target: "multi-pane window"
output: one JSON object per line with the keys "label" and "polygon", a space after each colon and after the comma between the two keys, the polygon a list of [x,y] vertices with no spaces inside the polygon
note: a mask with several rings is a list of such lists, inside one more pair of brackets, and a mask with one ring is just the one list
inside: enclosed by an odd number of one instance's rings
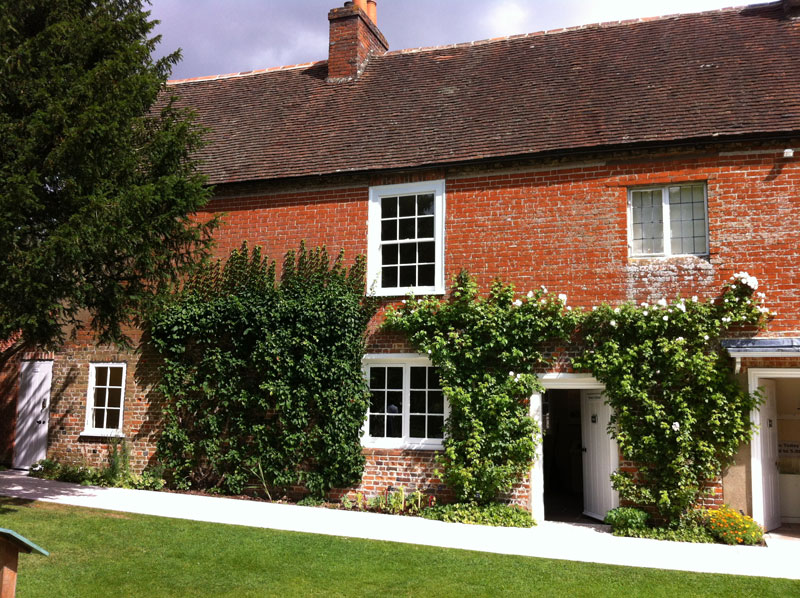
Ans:
{"label": "multi-pane window", "polygon": [[386,289],[402,287],[433,286],[435,281],[434,193],[423,194],[381,197],[381,287]]}
{"label": "multi-pane window", "polygon": [[662,187],[630,190],[629,197],[630,243],[632,256],[667,256],[671,255],[704,254],[708,253],[708,235],[706,189],[703,183],[669,185]]}
{"label": "multi-pane window", "polygon": [[444,181],[420,183],[371,187],[370,193],[369,250],[368,256],[370,276],[373,291],[380,295],[401,295],[411,291],[419,293],[443,293],[443,237]]}
{"label": "multi-pane window", "polygon": [[85,433],[100,432],[117,432],[121,431],[126,368],[125,364],[104,364],[90,364],[86,428]]}
{"label": "multi-pane window", "polygon": [[437,368],[427,365],[425,359],[413,358],[404,363],[400,361],[373,363],[366,367],[371,399],[368,412],[365,439],[368,443],[383,445],[441,445],[447,406],[440,384]]}

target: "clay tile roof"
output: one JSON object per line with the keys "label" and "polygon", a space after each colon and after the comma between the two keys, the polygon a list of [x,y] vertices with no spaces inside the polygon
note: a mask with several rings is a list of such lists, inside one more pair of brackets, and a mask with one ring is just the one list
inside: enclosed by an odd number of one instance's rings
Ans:
{"label": "clay tile roof", "polygon": [[325,62],[188,80],[168,88],[196,110],[202,124],[211,128],[210,144],[201,152],[210,183],[217,183],[452,163],[481,159],[640,144],[800,132],[800,19],[787,20],[779,3],[742,8],[582,27],[436,48],[395,51],[371,58],[359,80],[347,83],[327,83]]}

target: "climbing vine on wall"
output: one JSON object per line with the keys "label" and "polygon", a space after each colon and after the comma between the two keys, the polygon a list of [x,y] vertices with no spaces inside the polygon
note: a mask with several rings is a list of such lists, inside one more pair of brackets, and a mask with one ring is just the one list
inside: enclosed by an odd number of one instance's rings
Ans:
{"label": "climbing vine on wall", "polygon": [[764,326],[769,312],[763,305],[764,293],[756,293],[758,281],[744,271],[733,276],[720,297],[712,301],[678,298],[668,303],[664,298],[653,305],[628,303],[615,308],[604,305],[585,315],[581,327],[586,349],[573,366],[587,369],[605,385],[607,399],[614,412],[610,432],[616,438],[623,458],[637,463],[638,472],[617,472],[611,477],[622,498],[637,504],[654,508],[667,520],[679,520],[702,497],[704,481],[717,479],[743,443],[749,440],[753,431],[749,413],[759,404],[759,396],[747,393],[733,378],[728,357],[720,345],[720,338],[733,326]]}
{"label": "climbing vine on wall", "polygon": [[407,299],[400,308],[387,310],[385,326],[405,333],[418,350],[429,355],[431,362],[440,368],[440,379],[450,406],[450,415],[445,427],[444,451],[438,458],[444,480],[461,501],[487,503],[506,493],[530,470],[535,455],[537,426],[529,414],[529,400],[534,391],[543,390],[533,370],[547,363],[543,348],[547,342],[568,340],[577,323],[577,315],[566,304],[567,296],[549,294],[540,289],[515,300],[514,286],[496,281],[485,298],[479,296],[477,286],[468,273],[462,271],[455,279],[450,296],[445,299],[431,297]]}
{"label": "climbing vine on wall", "polygon": [[151,328],[153,343],[163,358],[161,390],[165,396],[164,427],[157,451],[178,487],[214,488],[240,494],[248,483],[258,479],[265,489],[280,489],[301,485],[320,498],[331,487],[346,487],[360,482],[364,464],[360,440],[369,395],[361,369],[367,324],[375,313],[376,300],[365,297],[365,260],[360,257],[347,269],[341,255],[331,264],[325,249],[291,251],[285,256],[281,275],[277,279],[275,264],[245,246],[233,252],[224,267],[217,263],[192,280],[175,300],[153,320]]}

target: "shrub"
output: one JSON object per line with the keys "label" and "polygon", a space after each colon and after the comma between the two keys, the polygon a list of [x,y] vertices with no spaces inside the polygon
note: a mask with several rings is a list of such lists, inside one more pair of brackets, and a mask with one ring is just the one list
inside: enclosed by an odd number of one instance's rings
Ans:
{"label": "shrub", "polygon": [[604,522],[612,526],[612,530],[625,529],[632,530],[639,529],[643,529],[647,527],[647,523],[650,517],[648,513],[640,509],[629,507],[618,507],[609,511],[606,515]]}
{"label": "shrub", "polygon": [[721,509],[708,511],[707,528],[714,537],[727,544],[738,545],[738,544],[749,545],[760,544],[763,540],[763,530],[753,519],[734,510],[724,505]]}
{"label": "shrub", "polygon": [[343,253],[331,264],[325,248],[286,253],[279,281],[275,264],[245,246],[233,252],[224,267],[217,263],[193,279],[151,323],[152,342],[163,358],[161,391],[165,398],[164,425],[157,452],[176,485],[239,494],[256,478],[261,488],[283,490],[296,485],[305,486],[318,500],[332,487],[348,487],[360,481],[364,463],[361,445],[361,431],[370,396],[362,371],[367,324],[375,313],[377,302],[365,296],[365,259],[359,256],[349,270],[343,263]]}
{"label": "shrub", "polygon": [[716,301],[686,300],[680,297],[669,303],[664,298],[654,305],[627,303],[614,308],[605,304],[587,314],[581,325],[586,350],[573,363],[574,368],[588,369],[604,385],[607,399],[614,412],[608,432],[616,439],[624,459],[638,463],[637,474],[616,473],[612,478],[620,497],[638,505],[655,507],[662,518],[671,521],[680,519],[703,495],[705,481],[717,478],[741,445],[749,440],[753,430],[750,415],[760,398],[743,390],[730,371],[729,358],[720,344],[721,336],[733,325],[764,325],[767,309],[760,305],[764,294],[754,295],[758,282],[746,273],[737,273]]}
{"label": "shrub", "polygon": [[422,511],[422,517],[429,519],[449,522],[504,527],[512,527],[529,528],[536,524],[530,512],[520,507],[501,504],[480,505],[475,503],[452,503],[454,504],[443,505],[427,508]]}
{"label": "shrub", "polygon": [[29,474],[34,477],[84,485],[129,488],[147,490],[161,490],[166,483],[162,476],[163,471],[160,465],[145,469],[140,475],[131,473],[129,463],[129,449],[125,440],[116,440],[110,443],[107,462],[105,466],[95,467],[84,464],[79,465],[65,464],[49,459],[42,460],[32,466]]}
{"label": "shrub", "polygon": [[387,310],[385,327],[403,332],[420,352],[428,354],[433,364],[439,368],[439,376],[450,407],[450,415],[445,424],[444,450],[437,460],[443,471],[437,472],[462,502],[489,503],[506,493],[529,472],[535,455],[537,426],[529,414],[529,399],[533,392],[544,390],[532,370],[547,363],[542,350],[546,342],[557,339],[567,340],[575,327],[577,315],[566,307],[566,296],[556,297],[543,291],[529,292],[525,297],[515,300],[514,286],[495,281],[486,298],[479,297],[477,283],[463,270],[456,278],[449,298],[443,300],[433,297],[407,300],[400,308]]}

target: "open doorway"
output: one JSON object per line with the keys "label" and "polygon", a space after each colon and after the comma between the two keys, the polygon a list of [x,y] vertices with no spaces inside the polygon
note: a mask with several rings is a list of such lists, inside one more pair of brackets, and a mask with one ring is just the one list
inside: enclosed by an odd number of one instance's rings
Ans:
{"label": "open doorway", "polygon": [[581,417],[581,391],[576,389],[556,389],[547,391],[542,398],[542,413],[544,488],[544,497],[545,519],[550,521],[587,522],[594,521],[583,515],[583,489]]}
{"label": "open doorway", "polygon": [[594,523],[603,519],[608,510],[619,505],[618,496],[611,486],[610,475],[620,465],[616,443],[609,435],[608,431],[612,410],[606,403],[602,385],[589,374],[575,373],[549,373],[539,378],[546,390],[531,397],[531,416],[537,421],[543,434],[537,449],[537,457],[531,472],[530,507],[535,519],[580,523]]}

